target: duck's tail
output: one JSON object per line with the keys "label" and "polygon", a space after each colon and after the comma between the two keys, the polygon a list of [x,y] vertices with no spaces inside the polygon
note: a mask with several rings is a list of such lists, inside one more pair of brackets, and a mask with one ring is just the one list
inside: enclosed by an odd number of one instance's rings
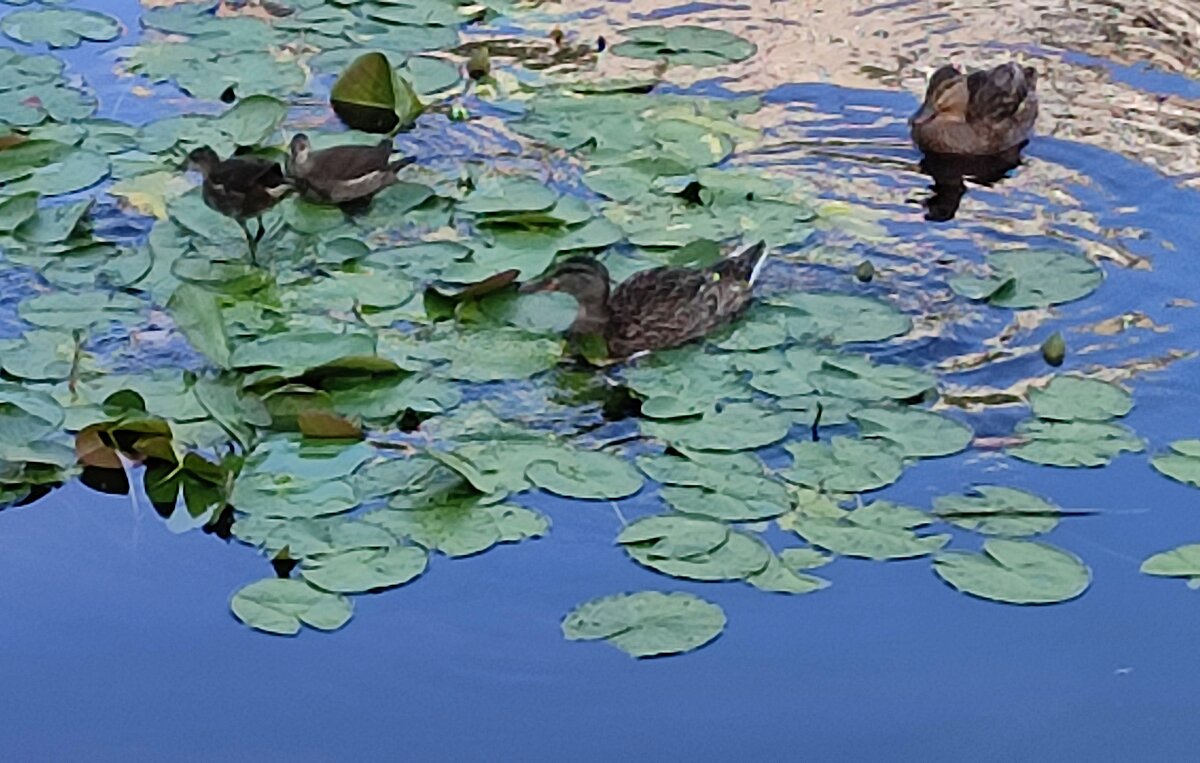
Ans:
{"label": "duck's tail", "polygon": [[765,241],[761,240],[746,247],[717,266],[718,272],[725,277],[731,277],[743,280],[752,285],[756,282],[767,259],[768,253]]}
{"label": "duck's tail", "polygon": [[402,157],[402,158],[391,162],[388,164],[388,168],[392,173],[396,173],[401,169],[415,162],[417,158],[413,157]]}

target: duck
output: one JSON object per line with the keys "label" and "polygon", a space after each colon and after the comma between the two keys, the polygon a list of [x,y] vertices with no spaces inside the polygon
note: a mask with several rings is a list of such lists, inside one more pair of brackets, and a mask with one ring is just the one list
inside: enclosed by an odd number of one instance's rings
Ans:
{"label": "duck", "polygon": [[[202,197],[207,206],[237,222],[245,234],[252,262],[256,263],[257,247],[266,232],[260,217],[292,190],[278,162],[255,156],[235,156],[222,161],[211,147],[204,146],[192,150],[188,156],[188,167],[199,172],[203,176]],[[247,222],[251,218],[258,220],[258,232],[251,236]]]}
{"label": "duck", "polygon": [[757,241],[732,256],[705,268],[663,266],[641,271],[611,289],[608,269],[595,258],[581,255],[567,258],[541,279],[526,283],[519,289],[523,293],[555,291],[571,294],[578,303],[577,316],[567,332],[574,339],[599,336],[605,340],[608,357],[613,360],[631,359],[653,351],[671,348],[703,337],[737,319],[750,304],[754,287],[769,252],[764,241]]}
{"label": "duck", "polygon": [[398,181],[397,172],[415,160],[409,156],[392,162],[393,145],[391,139],[385,139],[373,146],[344,145],[313,151],[309,137],[302,133],[294,136],[290,143],[286,169],[287,175],[305,200],[320,204],[345,205],[368,202],[375,194]]}
{"label": "duck", "polygon": [[948,65],[940,67],[930,78],[923,104],[909,120],[913,141],[925,153],[980,156],[998,154],[1027,143],[1039,112],[1036,91],[1037,75],[1035,69],[1010,62],[988,70],[965,74],[956,67]]}

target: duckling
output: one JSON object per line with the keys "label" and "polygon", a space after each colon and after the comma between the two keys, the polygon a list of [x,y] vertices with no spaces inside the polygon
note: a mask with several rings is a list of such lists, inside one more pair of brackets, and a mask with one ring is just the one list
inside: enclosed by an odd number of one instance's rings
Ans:
{"label": "duckling", "polygon": [[909,121],[913,138],[920,150],[929,153],[964,155],[992,155],[1023,145],[1028,140],[1038,113],[1035,69],[1008,63],[989,70],[964,74],[954,66],[942,66],[931,76],[923,104]]}
{"label": "duckling", "polygon": [[384,139],[374,146],[339,146],[317,151],[312,150],[309,138],[303,134],[296,134],[290,144],[290,154],[286,164],[287,174],[304,199],[315,203],[340,205],[367,201],[378,192],[398,181],[396,173],[415,160],[408,157],[392,162],[391,157],[393,146],[390,139]]}
{"label": "duckling", "polygon": [[[246,237],[252,262],[256,262],[256,250],[266,230],[260,217],[292,190],[277,162],[254,156],[236,156],[222,161],[210,147],[205,146],[193,150],[188,157],[188,168],[199,171],[203,178],[202,197],[208,207],[238,222]],[[252,237],[246,222],[251,218],[258,220],[258,231]]]}
{"label": "duckling", "polygon": [[542,279],[525,284],[520,290],[524,293],[543,291],[561,291],[573,295],[578,303],[578,314],[569,331],[573,337],[603,336],[610,359],[625,359],[636,354],[673,347],[702,337],[736,319],[750,305],[752,288],[767,257],[765,242],[759,241],[733,256],[706,268],[694,269],[664,266],[638,272],[610,291],[609,274],[604,265],[591,257],[579,256],[568,258]]}

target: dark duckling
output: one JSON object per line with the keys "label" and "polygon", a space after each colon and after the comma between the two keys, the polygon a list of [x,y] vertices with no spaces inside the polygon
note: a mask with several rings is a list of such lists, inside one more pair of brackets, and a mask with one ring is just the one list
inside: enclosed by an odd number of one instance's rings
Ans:
{"label": "dark duckling", "polygon": [[287,161],[287,174],[304,199],[315,203],[341,205],[364,203],[381,190],[397,182],[397,172],[415,160],[410,157],[391,162],[393,145],[390,139],[381,140],[376,146],[339,146],[317,151],[312,150],[310,141],[305,134],[296,134],[290,144],[290,155]]}
{"label": "dark duckling", "polygon": [[615,359],[628,358],[636,354],[673,347],[702,337],[732,322],[749,306],[752,289],[767,255],[765,242],[759,241],[733,256],[706,268],[694,269],[664,266],[638,272],[610,291],[609,273],[604,265],[591,257],[577,256],[567,259],[542,279],[523,285],[521,292],[560,291],[573,295],[579,304],[579,312],[569,331],[573,337],[603,336],[609,357]]}
{"label": "dark duckling", "polygon": [[[210,208],[235,220],[243,230],[249,247],[252,262],[256,262],[256,249],[266,231],[260,216],[281,200],[291,189],[278,162],[253,156],[236,156],[222,161],[210,147],[199,147],[188,155],[188,168],[199,171],[203,177],[202,198]],[[258,232],[251,237],[247,223],[250,218],[258,220]]]}
{"label": "dark duckling", "polygon": [[963,155],[986,155],[997,154],[1022,145],[1028,140],[1038,113],[1035,69],[1008,63],[989,70],[964,74],[954,66],[943,66],[931,77],[923,104],[909,121],[913,138],[920,150],[929,153]]}

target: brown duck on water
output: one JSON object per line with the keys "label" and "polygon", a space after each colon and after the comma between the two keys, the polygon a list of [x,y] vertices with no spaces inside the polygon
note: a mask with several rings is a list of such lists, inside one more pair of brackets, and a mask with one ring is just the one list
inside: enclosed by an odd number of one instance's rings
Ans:
{"label": "brown duck on water", "polygon": [[593,258],[578,256],[567,259],[542,279],[523,285],[521,292],[560,291],[573,295],[579,304],[579,313],[569,332],[576,337],[599,335],[606,341],[609,358],[622,359],[640,353],[673,347],[702,337],[736,320],[751,302],[752,289],[767,255],[765,242],[759,241],[733,256],[706,268],[696,269],[663,266],[639,272],[611,290],[607,268]]}
{"label": "brown duck on water", "polygon": [[954,66],[943,66],[931,76],[923,104],[909,121],[913,138],[920,150],[929,153],[963,155],[986,155],[997,154],[1021,145],[1028,140],[1038,113],[1035,69],[1008,63],[989,70],[964,74]]}
{"label": "brown duck on water", "polygon": [[[212,209],[235,220],[242,229],[246,237],[252,262],[256,262],[256,249],[265,232],[261,215],[272,207],[291,190],[277,162],[253,156],[236,156],[222,161],[209,146],[194,149],[188,156],[188,168],[199,171],[203,178],[202,193],[203,200]],[[253,237],[250,233],[247,223],[250,218],[258,219],[258,231]]]}
{"label": "brown duck on water", "polygon": [[392,162],[393,143],[387,138],[372,146],[337,146],[321,150],[312,150],[309,138],[303,134],[296,134],[290,144],[290,154],[286,164],[287,174],[304,199],[315,203],[341,205],[367,202],[375,193],[397,182],[397,172],[415,160],[407,157]]}

